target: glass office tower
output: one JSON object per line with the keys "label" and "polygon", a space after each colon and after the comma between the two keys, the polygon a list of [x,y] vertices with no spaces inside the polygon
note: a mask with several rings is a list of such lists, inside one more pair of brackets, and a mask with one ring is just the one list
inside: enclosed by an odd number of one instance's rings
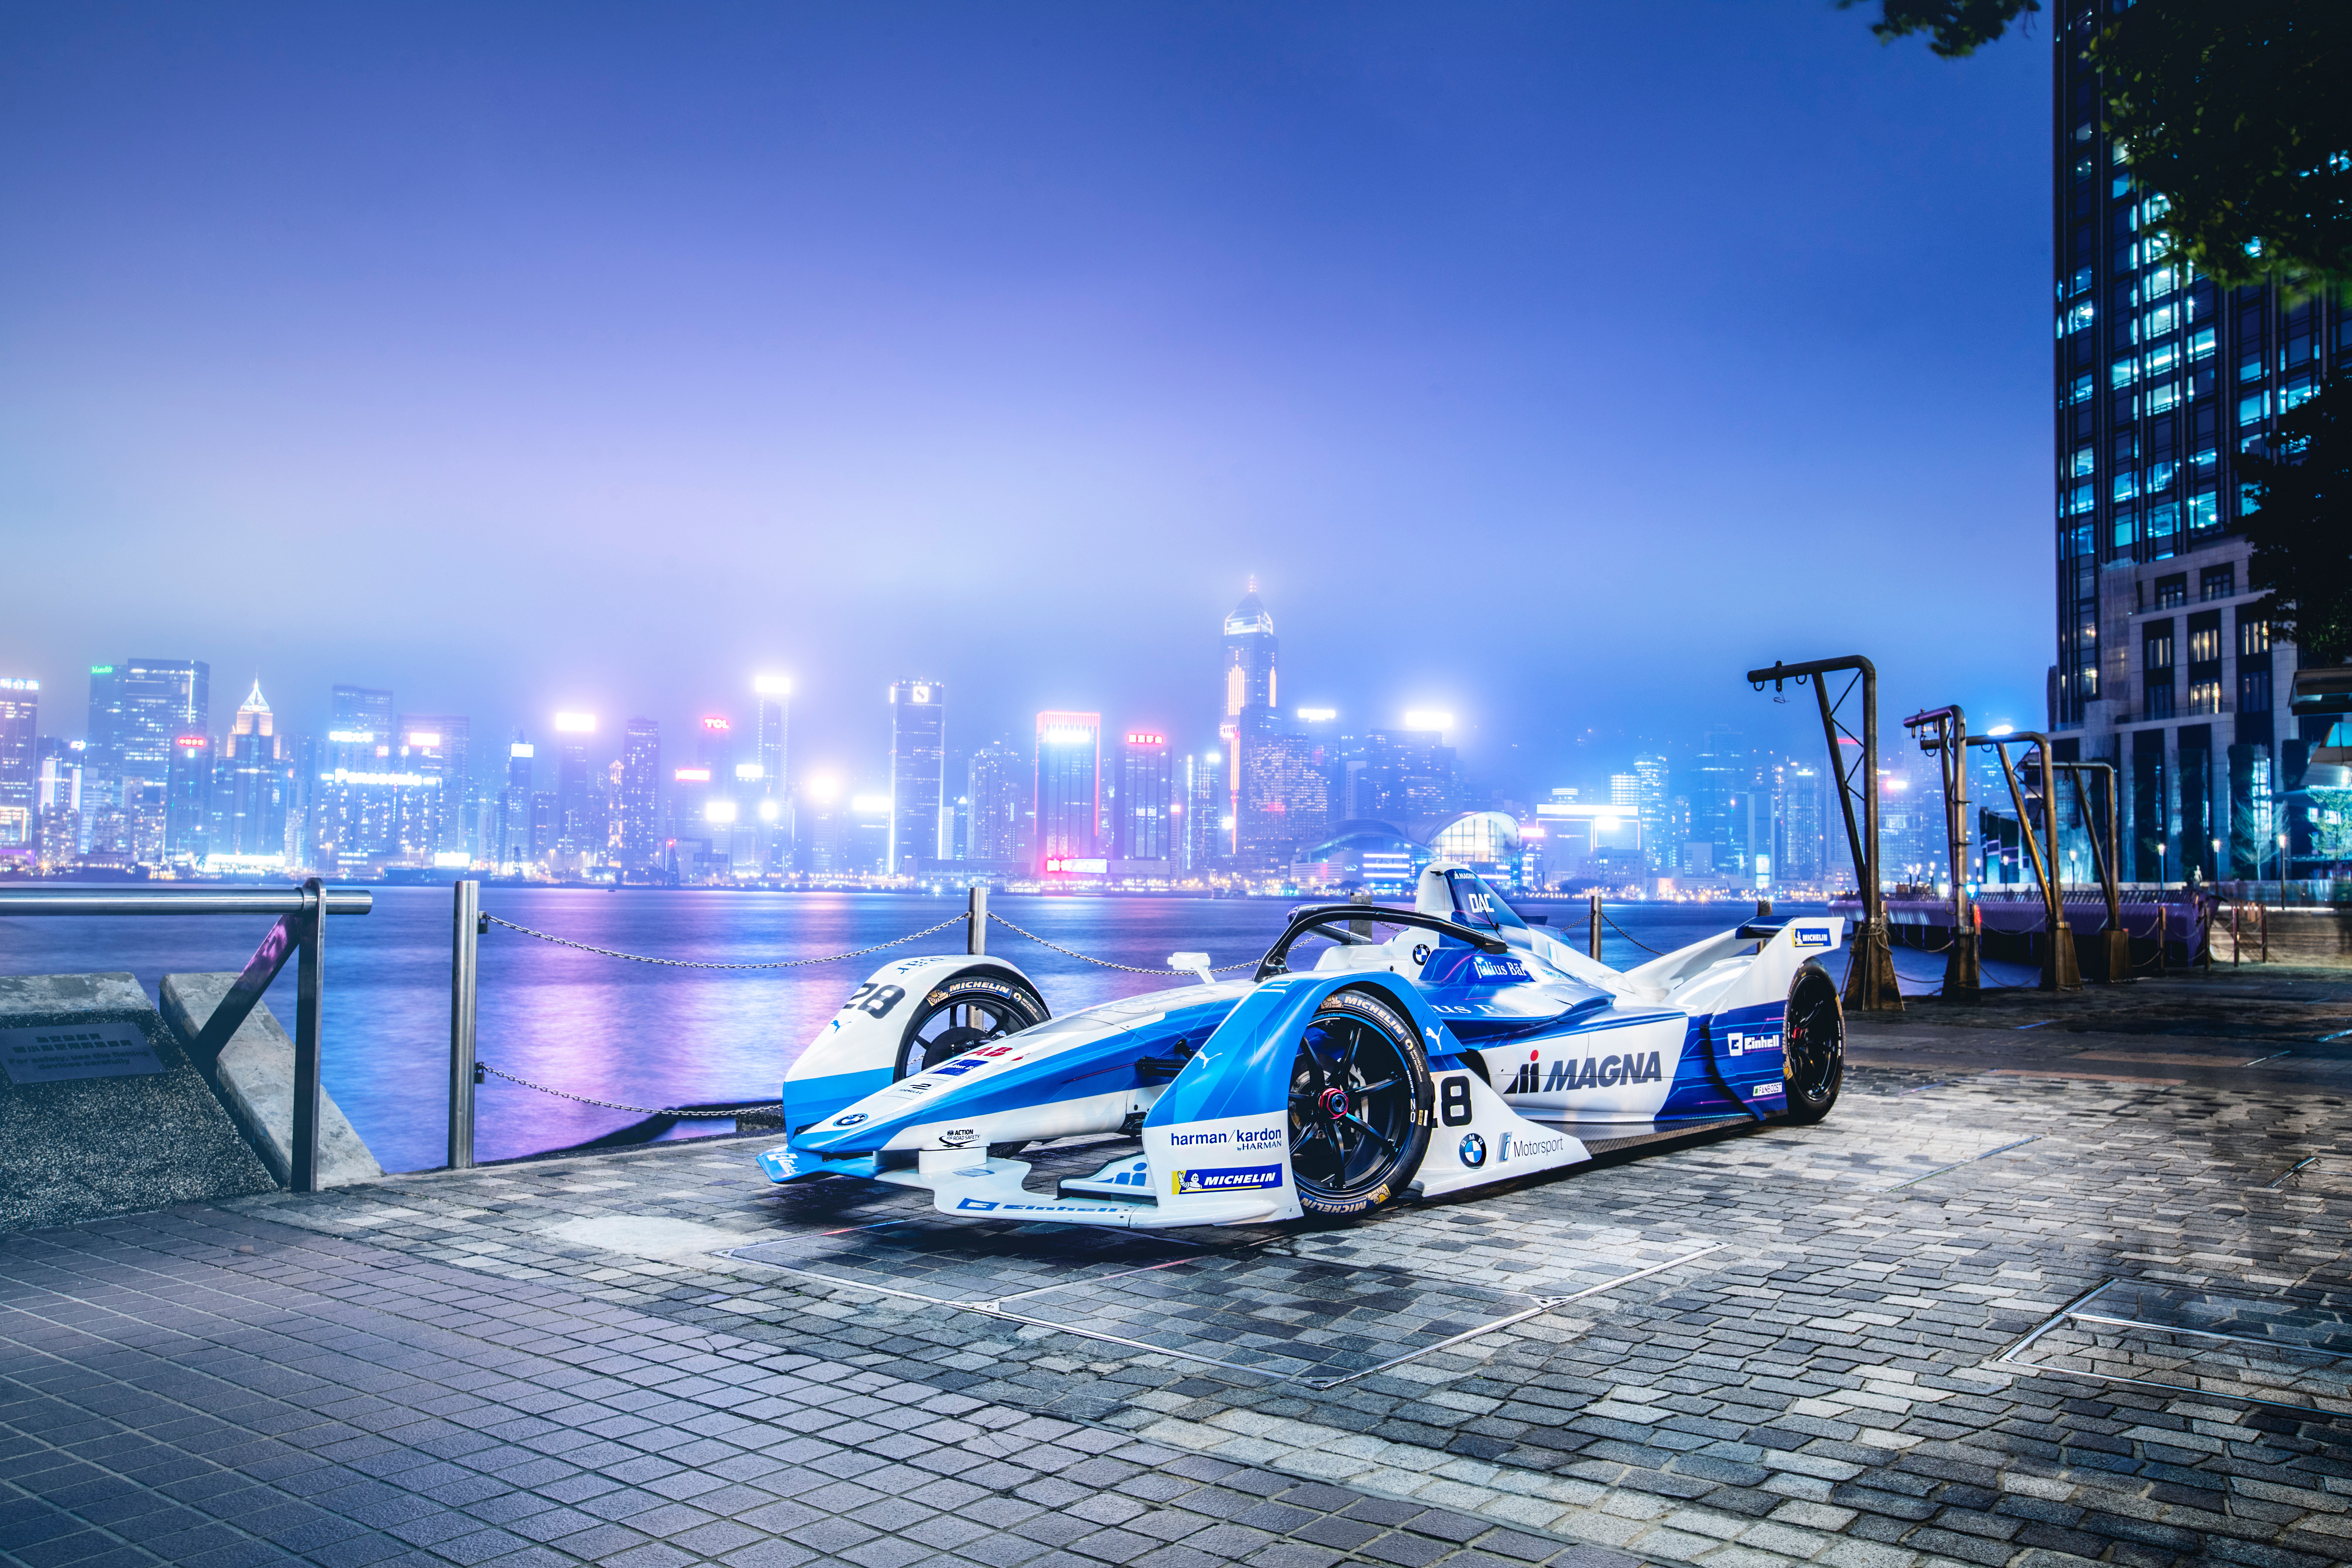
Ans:
{"label": "glass office tower", "polygon": [[2178,257],[2167,243],[2165,199],[2138,188],[2123,150],[2102,138],[2100,72],[2083,55],[2102,17],[2084,8],[2056,32],[2053,141],[2056,643],[2047,699],[2060,758],[2099,758],[2117,764],[2124,878],[2139,881],[2277,876],[2284,795],[2301,787],[2312,737],[2298,735],[2287,709],[2297,653],[2252,612],[2237,458],[2266,439],[2277,415],[2316,392],[2327,364],[2352,350],[2343,310],[2320,300],[2293,300],[2264,286],[2224,289]]}

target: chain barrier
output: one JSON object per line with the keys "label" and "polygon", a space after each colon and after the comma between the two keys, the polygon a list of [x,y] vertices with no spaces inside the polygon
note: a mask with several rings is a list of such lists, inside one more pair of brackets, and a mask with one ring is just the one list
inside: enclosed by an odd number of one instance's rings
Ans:
{"label": "chain barrier", "polygon": [[[1168,977],[1195,971],[1134,967],[1093,957],[1061,946],[1017,925],[992,911],[989,915],[990,920],[1040,946],[1084,962],[1119,971]],[[1217,973],[1255,967],[1260,960],[1249,959],[1211,968],[1209,972]]]}
{"label": "chain barrier", "polygon": [[1665,956],[1662,950],[1654,948],[1633,937],[1616,924],[1603,907],[1601,912],[1602,921],[1612,930],[1637,947],[1654,956]]}
{"label": "chain barrier", "polygon": [[721,963],[679,960],[637,955],[577,942],[520,925],[486,912],[478,917],[485,923],[505,926],[525,936],[583,951],[645,964],[699,969],[730,970],[779,969],[822,965],[861,956],[921,939],[964,922],[969,916],[960,914],[931,927],[893,940],[843,954],[813,958],[751,963]]}
{"label": "chain barrier", "polygon": [[781,1102],[765,1102],[732,1107],[639,1107],[581,1095],[531,1082],[478,1061],[476,1066],[480,1071],[542,1093],[583,1103],[642,1115],[668,1115],[688,1120],[722,1119],[760,1112],[781,1111]]}

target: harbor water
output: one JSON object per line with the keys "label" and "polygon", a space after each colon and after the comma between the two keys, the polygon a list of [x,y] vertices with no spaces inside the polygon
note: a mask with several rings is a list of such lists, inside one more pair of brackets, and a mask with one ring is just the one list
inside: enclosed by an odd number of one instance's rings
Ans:
{"label": "harbor water", "polygon": [[[478,1054],[486,1063],[541,1084],[635,1108],[772,1101],[782,1071],[871,967],[896,956],[963,950],[961,924],[868,957],[798,968],[728,970],[628,962],[539,941],[495,925],[481,941]],[[446,887],[378,887],[373,914],[328,920],[322,1073],[326,1086],[388,1170],[430,1169],[445,1160],[452,894]],[[964,899],[880,894],[491,887],[481,890],[486,912],[577,942],[690,964],[747,964],[831,955],[889,941],[962,914]],[[991,907],[1008,920],[1080,954],[1162,973],[1137,975],[1082,963],[992,925],[988,947],[1028,971],[1057,1013],[1148,990],[1198,984],[1163,971],[1171,952],[1205,950],[1218,966],[1256,959],[1278,934],[1290,904],[1264,898],[995,896]],[[163,916],[0,918],[0,973],[132,972],[152,998],[164,973],[238,969],[268,927],[266,918]],[[477,1157],[487,1162],[575,1145],[639,1123],[639,1116],[551,1096],[491,1078],[478,1092]],[[1740,922],[1749,904],[1608,904],[1603,959],[1623,968]],[[1527,903],[1581,949],[1587,937],[1585,903]],[[1935,988],[1942,959],[1899,948],[1895,956],[1906,990]],[[293,974],[289,970],[266,1000],[281,1022],[291,1025]],[[2032,984],[2028,971],[1988,965],[1987,983]],[[730,1123],[682,1123],[668,1136],[726,1130]]]}

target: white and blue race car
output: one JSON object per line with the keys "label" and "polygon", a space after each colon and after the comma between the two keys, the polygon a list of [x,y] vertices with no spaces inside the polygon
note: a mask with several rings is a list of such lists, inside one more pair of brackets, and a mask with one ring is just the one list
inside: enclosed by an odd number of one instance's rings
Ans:
{"label": "white and blue race car", "polygon": [[[849,1177],[930,1190],[937,1209],[957,1218],[1150,1228],[1257,1223],[1367,1212],[1404,1195],[1435,1197],[1558,1169],[1627,1145],[1745,1121],[1819,1122],[1835,1103],[1843,1078],[1843,1024],[1837,988],[1820,961],[1842,945],[1845,923],[1835,916],[1754,921],[1621,973],[1527,923],[1467,868],[1440,864],[1423,874],[1413,910],[1360,903],[1301,907],[1248,980],[1215,982],[1202,955],[1175,955],[1171,970],[1197,972],[1201,983],[1116,1000],[1057,1018],[1019,967],[993,955],[903,958],[877,968],[791,1068],[782,1090],[788,1142],[758,1156],[772,1181]],[[1112,1133],[1139,1136],[1142,1147],[1048,1195],[1029,1191],[1021,1150],[1040,1141]]]}

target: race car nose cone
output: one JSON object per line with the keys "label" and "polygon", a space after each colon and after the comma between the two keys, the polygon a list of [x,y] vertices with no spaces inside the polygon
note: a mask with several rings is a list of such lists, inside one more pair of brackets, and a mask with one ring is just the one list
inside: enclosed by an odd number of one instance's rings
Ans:
{"label": "race car nose cone", "polygon": [[1349,1115],[1350,1109],[1349,1096],[1344,1089],[1338,1087],[1326,1089],[1318,1097],[1318,1105],[1326,1114],[1335,1120],[1343,1119]]}

